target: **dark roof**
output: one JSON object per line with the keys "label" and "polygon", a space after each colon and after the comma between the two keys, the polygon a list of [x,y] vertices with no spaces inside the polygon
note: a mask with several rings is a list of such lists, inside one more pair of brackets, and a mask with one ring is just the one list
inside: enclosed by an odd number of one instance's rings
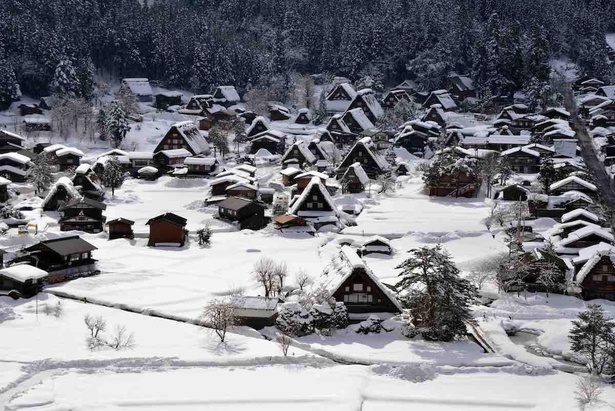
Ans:
{"label": "dark roof", "polygon": [[[60,212],[66,209],[72,208],[79,205],[84,205],[93,208],[104,210],[107,208],[106,204],[95,200],[84,197],[76,200],[71,201],[59,208]],[[84,207],[79,207],[82,208]]]}
{"label": "dark roof", "polygon": [[25,156],[31,159],[32,161],[35,157],[36,159],[36,154],[30,150],[24,149],[17,151],[17,153]]}
{"label": "dark roof", "polygon": [[128,219],[122,218],[116,218],[118,219],[114,219],[107,222],[107,225],[114,223],[122,223],[130,225],[134,225],[134,221]]}
{"label": "dark roof", "polygon": [[27,249],[45,247],[62,256],[73,254],[87,252],[98,249],[95,246],[77,236],[73,236],[67,237],[43,241]]}
{"label": "dark roof", "polygon": [[243,198],[239,197],[230,197],[217,204],[221,208],[228,209],[237,211],[246,206],[252,204],[256,204],[262,207],[264,206],[257,202]]}
{"label": "dark roof", "polygon": [[187,221],[188,220],[184,218],[177,215],[173,213],[168,212],[166,213],[150,219],[145,225],[149,225],[155,222],[165,220],[183,227],[186,225]]}

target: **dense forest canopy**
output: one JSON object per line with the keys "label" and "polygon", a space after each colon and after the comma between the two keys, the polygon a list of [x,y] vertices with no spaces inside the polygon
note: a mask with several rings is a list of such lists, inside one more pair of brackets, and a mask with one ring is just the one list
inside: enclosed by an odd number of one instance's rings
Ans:
{"label": "dense forest canopy", "polygon": [[75,93],[87,97],[92,90],[94,72],[101,69],[117,77],[136,76],[154,79],[169,87],[180,87],[196,92],[209,92],[215,84],[234,84],[242,88],[284,83],[292,72],[307,74],[329,72],[355,79],[368,75],[388,85],[412,77],[424,90],[440,87],[450,71],[472,75],[480,93],[503,94],[549,80],[549,58],[564,56],[578,64],[584,74],[606,78],[611,75],[604,32],[615,31],[615,2],[611,0],[339,0],[334,2],[322,0],[167,0],[143,6],[139,0],[2,0],[0,4],[0,77],[14,75],[23,93],[35,96],[50,94],[59,66],[78,82]]}

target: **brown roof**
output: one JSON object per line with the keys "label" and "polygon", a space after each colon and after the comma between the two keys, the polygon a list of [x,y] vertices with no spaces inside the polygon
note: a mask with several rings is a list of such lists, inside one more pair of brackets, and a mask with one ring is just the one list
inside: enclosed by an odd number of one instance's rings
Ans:
{"label": "brown roof", "polygon": [[295,215],[289,214],[283,214],[285,215],[280,215],[276,217],[275,216],[274,222],[278,224],[284,225],[294,221],[298,223],[300,222],[304,222],[305,221],[301,218]]}
{"label": "brown roof", "polygon": [[130,225],[132,225],[135,223],[134,221],[123,218],[118,218],[107,222],[107,225],[115,223],[122,223]]}
{"label": "brown roof", "polygon": [[236,211],[248,205],[253,203],[258,205],[263,207],[263,205],[257,202],[243,198],[239,197],[229,197],[218,204],[219,207],[226,209],[234,210]]}
{"label": "brown roof", "polygon": [[44,241],[29,248],[43,246],[62,256],[87,252],[98,249],[95,246],[77,236],[73,236],[67,237]]}
{"label": "brown roof", "polygon": [[150,219],[146,224],[146,225],[150,225],[152,223],[160,221],[165,220],[183,227],[186,225],[187,221],[186,219],[177,215],[173,213],[168,212],[166,213]]}

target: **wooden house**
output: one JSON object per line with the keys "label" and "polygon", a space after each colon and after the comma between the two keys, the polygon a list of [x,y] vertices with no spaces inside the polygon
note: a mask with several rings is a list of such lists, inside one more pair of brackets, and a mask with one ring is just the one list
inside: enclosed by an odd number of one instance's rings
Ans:
{"label": "wooden house", "polygon": [[378,153],[370,137],[365,137],[357,141],[340,164],[336,171],[336,175],[343,176],[349,166],[355,163],[360,163],[365,172],[370,178],[374,178],[380,175],[390,172],[390,166],[386,160]]}
{"label": "wooden house", "polygon": [[320,132],[318,139],[322,142],[329,142],[334,144],[335,145],[336,144],[336,140],[328,130],[327,130]]}
{"label": "wooden house", "polygon": [[394,252],[391,244],[389,240],[383,237],[377,235],[371,237],[364,241],[359,250],[360,255],[366,255],[374,253],[381,254],[390,255]]}
{"label": "wooden house", "polygon": [[48,111],[53,109],[59,100],[54,96],[44,96],[46,97],[41,97],[41,98],[38,105],[41,109],[46,110]]}
{"label": "wooden house", "polygon": [[281,160],[284,169],[291,163],[297,164],[301,167],[309,166],[315,164],[317,160],[316,158],[308,148],[308,145],[302,140],[297,140],[286,152],[283,156]]}
{"label": "wooden house", "polygon": [[549,190],[550,194],[554,195],[558,195],[573,190],[590,195],[597,195],[597,187],[593,184],[576,176],[570,176],[554,183],[550,185]]}
{"label": "wooden house", "polygon": [[161,174],[159,169],[158,168],[151,166],[140,167],[136,172],[136,178],[148,181],[153,181],[157,179]]}
{"label": "wooden house", "polygon": [[354,88],[348,83],[342,83],[337,85],[327,94],[325,103],[328,114],[341,113],[346,111],[352,102],[355,98],[357,94]]}
{"label": "wooden house", "polygon": [[394,86],[394,90],[401,90],[406,91],[409,95],[413,95],[418,91],[418,87],[416,83],[413,80],[407,79],[395,87]]}
{"label": "wooden house", "polygon": [[292,116],[289,109],[279,104],[269,104],[269,117],[271,121],[285,121],[291,119]]}
{"label": "wooden house", "polygon": [[68,169],[77,168],[80,164],[81,158],[84,154],[81,150],[71,147],[66,147],[55,151],[55,155],[57,159],[58,169],[61,171],[70,170]]}
{"label": "wooden house", "polygon": [[502,152],[500,156],[507,158],[511,167],[515,173],[530,174],[538,173],[540,168],[540,158],[541,156],[539,152],[525,147],[516,147]]}
{"label": "wooden house", "polygon": [[352,133],[349,127],[343,120],[342,114],[334,114],[329,120],[326,126],[326,130],[328,131],[330,135],[334,133],[357,135]]}
{"label": "wooden house", "polygon": [[403,309],[396,297],[392,288],[383,284],[368,266],[349,245],[344,245],[332,263],[325,268],[322,276],[315,280],[312,289],[325,289],[337,302],[343,302],[348,309],[350,321],[356,321],[366,319],[370,313],[400,313]]}
{"label": "wooden house", "polygon": [[24,149],[24,145],[25,139],[17,134],[4,129],[0,129],[0,154],[3,153],[16,152]]}
{"label": "wooden house", "polygon": [[149,235],[148,246],[174,246],[183,247],[188,233],[189,232],[185,229],[187,220],[173,213],[168,212],[151,219],[145,224],[149,226]]}
{"label": "wooden house", "polygon": [[154,150],[153,152],[157,153],[164,150],[169,150],[184,149],[194,156],[201,154],[206,155],[210,155],[210,146],[192,121],[184,121],[172,125]]}
{"label": "wooden house", "polygon": [[213,107],[213,96],[209,94],[205,94],[201,95],[196,95],[192,96],[186,105],[184,109],[179,112],[185,114],[189,114],[198,115],[202,114],[205,109]]}
{"label": "wooden house", "polygon": [[105,197],[105,192],[101,185],[97,174],[93,170],[89,164],[81,164],[76,170],[71,180],[75,188],[85,197],[95,200],[101,200]]}
{"label": "wooden house", "polygon": [[71,202],[80,199],[82,196],[74,186],[71,180],[67,177],[60,177],[50,189],[42,203],[43,210],[48,211],[54,211]]}
{"label": "wooden house", "polygon": [[41,292],[48,276],[47,272],[41,269],[28,264],[17,264],[0,270],[0,290],[15,290],[19,292],[23,298],[29,298]]}
{"label": "wooden house", "polygon": [[341,176],[340,181],[342,188],[342,193],[359,193],[364,192],[366,188],[369,184],[370,180],[360,163],[356,162],[346,169],[345,173]]}
{"label": "wooden house", "polygon": [[43,110],[36,104],[22,104],[18,105],[19,115],[23,117],[29,115],[39,114],[41,115],[43,114]]}
{"label": "wooden house", "polygon": [[245,183],[250,184],[255,181],[245,176],[234,174],[230,174],[222,175],[218,174],[215,179],[210,182],[211,191],[211,195],[214,196],[226,195],[226,191],[228,187],[238,183]]}
{"label": "wooden house", "polygon": [[479,179],[477,175],[469,170],[468,172],[460,171],[453,174],[445,175],[441,177],[437,184],[427,185],[429,196],[448,197],[464,197],[468,198],[475,197],[478,192],[479,186]]}
{"label": "wooden house", "polygon": [[561,107],[551,107],[546,109],[546,110],[542,112],[542,115],[550,119],[557,119],[566,120],[566,121],[570,119],[570,114],[568,111]]}
{"label": "wooden house", "polygon": [[570,212],[563,214],[561,218],[561,223],[566,223],[574,221],[585,221],[590,223],[600,225],[605,221],[597,215],[588,211],[584,209],[577,209]]}
{"label": "wooden house", "polygon": [[154,154],[154,160],[156,165],[158,169],[167,169],[179,168],[183,167],[184,163],[186,159],[192,156],[192,153],[186,149],[182,148],[177,149],[162,150]]}
{"label": "wooden house", "polygon": [[615,244],[615,239],[612,233],[607,229],[593,225],[589,226],[586,226],[569,233],[567,237],[554,244],[554,247],[557,254],[562,255],[574,255],[579,254],[579,250],[602,243]]}
{"label": "wooden house", "polygon": [[299,124],[303,125],[310,124],[312,120],[312,117],[309,109],[307,108],[303,108],[298,110],[298,112],[293,121],[295,124]]}
{"label": "wooden house", "polygon": [[62,215],[59,221],[61,231],[82,231],[90,233],[95,233],[102,232],[105,224],[106,218],[102,213],[106,208],[105,204],[89,198],[82,197],[82,198],[71,201],[58,208]]}
{"label": "wooden house", "polygon": [[513,184],[505,186],[501,189],[497,190],[496,199],[506,201],[526,201],[528,198],[529,191],[527,188],[517,184]]}
{"label": "wooden house", "polygon": [[222,105],[225,107],[229,107],[235,105],[241,101],[240,97],[234,86],[218,86],[212,94],[214,103]]}
{"label": "wooden house", "polygon": [[285,148],[286,134],[278,130],[267,130],[253,136],[250,142],[250,147],[249,154],[256,154],[259,150],[264,149],[268,151],[272,154],[282,154]]}
{"label": "wooden house", "polygon": [[92,251],[96,250],[97,248],[77,235],[42,241],[17,252],[10,264],[24,262],[47,272],[48,274],[47,281],[50,283],[57,283],[84,276],[91,275],[97,273],[96,260],[92,258]]}
{"label": "wooden house", "polygon": [[310,222],[317,229],[326,225],[339,226],[339,214],[335,204],[325,185],[322,182],[321,178],[314,176],[311,180],[309,184],[305,187],[300,195],[293,198],[290,205],[289,213],[303,218]]}
{"label": "wooden house", "polygon": [[427,111],[421,118],[421,122],[434,122],[441,126],[441,127],[445,127],[447,123],[448,115],[442,108],[440,105],[432,105]]}
{"label": "wooden house", "polygon": [[194,157],[189,157],[184,159],[184,167],[186,167],[188,171],[188,175],[208,175],[214,172],[218,166],[218,162],[216,158],[210,157],[203,157],[198,156]]}
{"label": "wooden house", "polygon": [[155,104],[157,109],[161,110],[165,110],[172,106],[180,106],[182,103],[183,94],[179,92],[168,91],[170,92],[164,92],[156,94],[155,99]]}
{"label": "wooden house", "polygon": [[459,75],[455,74],[448,77],[449,86],[448,89],[453,96],[460,100],[463,100],[467,98],[476,98],[476,88],[474,87],[472,79],[466,75]]}
{"label": "wooden house", "polygon": [[575,270],[574,278],[575,292],[587,300],[598,299],[603,299],[615,301],[615,248],[610,244],[602,243],[597,245],[581,250],[578,257],[573,259]]}
{"label": "wooden house", "polygon": [[323,185],[326,185],[326,182],[329,176],[326,174],[316,171],[306,171],[294,176],[294,182],[296,185],[296,189],[298,193],[301,193],[310,183],[314,177],[319,179]]}
{"label": "wooden house", "polygon": [[264,132],[270,130],[269,123],[264,117],[259,116],[254,119],[250,125],[246,130],[246,135],[249,139]]}
{"label": "wooden house", "polygon": [[51,131],[52,129],[52,122],[50,118],[43,115],[34,114],[23,117],[23,127],[26,132]]}
{"label": "wooden house", "polygon": [[109,239],[110,240],[121,238],[133,239],[134,237],[133,229],[134,221],[122,218],[118,218],[107,222]]}
{"label": "wooden house", "polygon": [[575,81],[573,84],[573,89],[578,90],[580,90],[587,87],[591,87],[595,88],[595,92],[599,88],[605,85],[605,83],[599,79],[593,78],[589,76],[583,76]]}
{"label": "wooden house", "polygon": [[294,167],[288,167],[286,168],[281,170],[280,173],[282,176],[282,182],[284,186],[289,186],[293,184],[294,184],[294,178],[298,175],[304,172],[303,171]]}
{"label": "wooden house", "polygon": [[0,155],[0,176],[4,177],[12,182],[24,182],[27,176],[27,172],[32,163],[30,158],[18,153],[4,153]]}
{"label": "wooden house", "polygon": [[295,228],[299,228],[302,231],[306,229],[307,227],[311,227],[306,220],[298,216],[290,214],[281,214],[283,215],[276,216],[273,221],[274,223],[274,228],[280,230]]}
{"label": "wooden house", "polygon": [[425,150],[429,142],[430,136],[422,132],[415,130],[412,128],[408,128],[401,131],[395,136],[394,143],[395,147],[402,147],[410,153],[419,156],[423,156]]}
{"label": "wooden house", "polygon": [[229,197],[218,204],[218,214],[220,219],[238,223],[241,230],[246,229],[257,230],[263,228],[268,224],[269,220],[264,214],[266,207],[263,203],[240,197]]}
{"label": "wooden house", "polygon": [[354,108],[356,109],[349,110],[343,115],[342,120],[348,127],[351,133],[360,134],[368,130],[375,128],[374,124],[369,119],[361,108]]}
{"label": "wooden house", "polygon": [[[358,108],[362,110],[371,123],[375,123],[384,116],[384,111],[377,99],[372,89],[362,89],[357,92],[355,97],[348,107],[347,112]],[[352,125],[348,124],[352,128]]]}
{"label": "wooden house", "polygon": [[227,197],[240,197],[252,200],[256,200],[258,192],[258,188],[256,185],[245,182],[239,182],[228,186],[226,190]]}
{"label": "wooden house", "polygon": [[120,87],[122,89],[126,88],[132,92],[138,100],[140,102],[152,102],[154,98],[152,89],[148,79],[146,78],[126,78],[122,80]]}
{"label": "wooden house", "polygon": [[458,107],[451,96],[447,90],[437,90],[431,92],[429,96],[423,104],[423,108],[428,108],[435,104],[439,105],[446,111],[457,111]]}
{"label": "wooden house", "polygon": [[390,139],[395,135],[391,132],[386,132],[376,128],[366,130],[359,134],[361,138],[365,137],[369,137],[372,141],[377,150],[385,150],[389,148],[391,144]]}
{"label": "wooden house", "polygon": [[392,109],[399,103],[403,101],[410,102],[412,98],[409,93],[405,90],[398,89],[400,90],[392,90],[388,92],[385,96],[382,101],[382,107],[385,109]]}
{"label": "wooden house", "polygon": [[246,296],[243,295],[231,297],[229,302],[234,306],[234,314],[238,324],[239,325],[250,327],[259,330],[265,327],[274,327],[278,315],[277,306],[280,301],[278,298],[270,298],[259,296]]}

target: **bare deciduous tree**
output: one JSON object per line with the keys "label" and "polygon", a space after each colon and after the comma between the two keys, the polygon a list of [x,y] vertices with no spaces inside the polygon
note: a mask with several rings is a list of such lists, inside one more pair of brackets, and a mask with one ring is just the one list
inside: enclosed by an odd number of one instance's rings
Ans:
{"label": "bare deciduous tree", "polygon": [[88,348],[92,350],[100,347],[105,344],[102,334],[106,329],[106,322],[102,316],[93,317],[89,314],[85,314],[84,321],[87,327],[90,332],[90,336],[88,337],[86,341]]}
{"label": "bare deciduous tree", "polygon": [[296,273],[295,278],[296,283],[300,290],[301,291],[303,291],[306,286],[311,282],[311,279],[305,270],[301,269]]}
{"label": "bare deciduous tree", "polygon": [[285,357],[287,356],[289,348],[292,342],[292,338],[289,336],[285,334],[281,334],[276,337],[276,342],[277,342]]}
{"label": "bare deciduous tree", "polygon": [[281,292],[284,286],[284,282],[288,274],[287,264],[284,262],[280,262],[275,265],[275,272],[277,291],[278,295],[282,293]]}
{"label": "bare deciduous tree", "polygon": [[230,303],[217,300],[214,300],[205,306],[203,315],[208,325],[213,329],[223,343],[225,341],[226,333],[228,328],[236,324],[236,318],[235,313],[236,307]]}
{"label": "bare deciduous tree", "polygon": [[253,269],[253,277],[255,281],[263,287],[264,291],[265,297],[269,297],[276,291],[278,283],[278,268],[276,263],[271,258],[263,257],[256,262]]}
{"label": "bare deciduous tree", "polygon": [[107,342],[107,345],[112,348],[119,351],[120,350],[128,348],[132,348],[134,345],[134,334],[127,331],[125,326],[116,326],[114,330],[114,334],[112,335],[111,340]]}

